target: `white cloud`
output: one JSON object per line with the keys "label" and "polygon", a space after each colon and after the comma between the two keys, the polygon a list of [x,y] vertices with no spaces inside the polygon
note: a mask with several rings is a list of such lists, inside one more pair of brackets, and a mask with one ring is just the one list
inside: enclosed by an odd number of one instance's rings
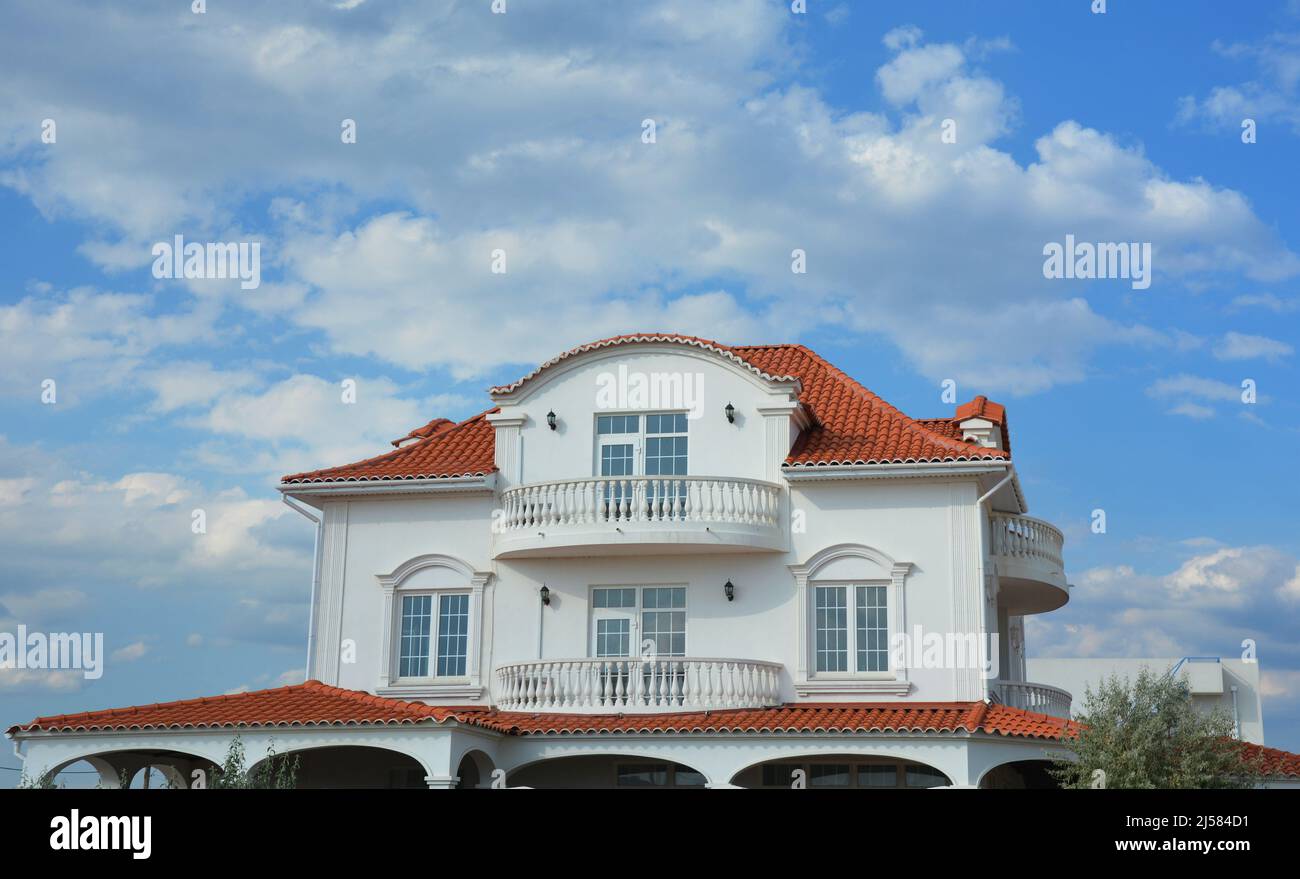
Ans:
{"label": "white cloud", "polygon": [[[626,11],[594,2],[575,11],[561,40],[546,17],[519,8],[507,32],[490,15],[440,15],[419,5],[402,8],[388,26],[356,28],[353,15],[305,18],[244,8],[237,38],[213,28],[183,28],[129,8],[112,21],[61,20],[59,53],[73,59],[57,69],[23,60],[52,54],[51,46],[15,42],[13,32],[45,33],[44,26],[18,28],[0,42],[28,78],[0,88],[0,118],[38,118],[37,93],[77,135],[7,179],[51,215],[89,217],[111,229],[88,254],[113,266],[127,263],[133,247],[187,228],[193,236],[224,234],[250,194],[266,195],[272,207],[254,232],[267,240],[267,292],[189,290],[200,301],[289,322],[291,330],[322,333],[330,354],[369,356],[415,370],[446,367],[459,379],[546,358],[568,344],[628,329],[673,329],[735,341],[783,341],[850,316],[928,375],[994,391],[1028,392],[1083,378],[1100,346],[1152,344],[1153,331],[1104,318],[1087,302],[1088,286],[1042,279],[1042,246],[1070,232],[1085,240],[1150,240],[1156,247],[1156,284],[1227,272],[1270,281],[1298,274],[1297,260],[1239,194],[1202,180],[1175,180],[1135,147],[1066,118],[1036,139],[1037,158],[1024,164],[995,144],[1020,119],[1017,101],[970,63],[1010,45],[1004,40],[928,43],[914,26],[889,32],[878,82],[889,113],[847,112],[791,81],[800,68],[783,8],[756,0],[698,4],[669,0]],[[157,44],[175,45],[177,63],[157,70],[200,116],[95,85]],[[992,315],[1009,321],[998,334],[1014,340],[993,363],[984,350],[943,350]],[[199,374],[154,385],[159,412],[209,404]],[[344,147],[316,110],[320,106],[358,107],[359,143]],[[788,255],[796,246],[808,251],[809,273],[791,275]],[[489,253],[498,246],[508,253],[509,274],[489,273]],[[640,121],[649,115],[659,124],[656,144],[640,143]],[[947,117],[957,121],[957,143],[942,143],[938,125]],[[17,128],[5,140],[9,157],[25,158]],[[375,202],[400,206],[378,218],[359,209]],[[120,381],[111,363],[97,373]]]}
{"label": "white cloud", "polygon": [[148,651],[147,645],[141,641],[137,641],[112,651],[110,655],[110,660],[114,662],[133,662],[143,657]]}
{"label": "white cloud", "polygon": [[1275,33],[1252,43],[1227,44],[1217,41],[1212,45],[1215,52],[1228,59],[1253,61],[1256,75],[1253,79],[1236,84],[1213,87],[1205,97],[1185,96],[1179,101],[1178,120],[1184,123],[1201,123],[1209,127],[1238,129],[1245,118],[1253,118],[1261,127],[1277,121],[1292,128],[1293,133],[1300,133],[1300,102],[1297,98],[1297,85],[1300,81],[1300,33]]}
{"label": "white cloud", "polygon": [[1294,354],[1294,348],[1289,344],[1263,336],[1251,335],[1231,331],[1226,334],[1214,350],[1214,355],[1221,360],[1240,360],[1261,358],[1273,362],[1277,362]]}

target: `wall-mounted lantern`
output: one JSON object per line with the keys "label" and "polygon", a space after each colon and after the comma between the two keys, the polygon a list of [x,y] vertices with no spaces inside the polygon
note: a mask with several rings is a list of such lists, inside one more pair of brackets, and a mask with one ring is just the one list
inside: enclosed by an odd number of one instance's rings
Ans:
{"label": "wall-mounted lantern", "polygon": [[548,412],[546,418],[549,428],[553,431],[557,429],[557,417],[553,410]]}
{"label": "wall-mounted lantern", "polygon": [[724,592],[729,602],[734,600],[735,592],[735,585],[728,579],[724,585]]}
{"label": "wall-mounted lantern", "polygon": [[726,406],[724,412],[729,423],[734,423],[735,419],[735,408],[733,404],[729,402]]}
{"label": "wall-mounted lantern", "polygon": [[549,588],[545,585],[543,585],[540,590],[541,601],[543,606],[549,606],[551,602],[551,597]]}

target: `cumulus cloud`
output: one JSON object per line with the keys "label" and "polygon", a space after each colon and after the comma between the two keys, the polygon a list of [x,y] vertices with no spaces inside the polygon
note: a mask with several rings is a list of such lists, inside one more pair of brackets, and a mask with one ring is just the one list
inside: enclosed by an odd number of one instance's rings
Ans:
{"label": "cumulus cloud", "polygon": [[1220,360],[1235,360],[1262,359],[1272,362],[1278,362],[1294,353],[1293,345],[1263,336],[1245,334],[1232,331],[1226,334],[1214,350],[1214,355]]}
{"label": "cumulus cloud", "polygon": [[[782,5],[743,0],[700,5],[666,0],[629,11],[593,1],[573,13],[561,39],[545,9],[512,8],[509,29],[491,16],[407,2],[357,28],[368,7],[311,18],[242,2],[230,28],[176,27],[170,18],[131,6],[107,23],[99,16],[60,16],[60,66],[35,62],[53,50],[17,33],[44,34],[42,6],[23,6],[0,44],[23,75],[0,85],[0,118],[28,119],[55,112],[68,135],[36,159],[18,127],[0,142],[17,169],[2,179],[51,215],[92,219],[106,230],[86,254],[118,269],[155,239],[240,234],[266,240],[265,291],[184,287],[203,306],[282,321],[293,333],[325,341],[321,354],[368,356],[410,370],[446,369],[461,380],[538,361],[571,344],[632,328],[677,330],[735,341],[783,341],[842,322],[892,343],[921,373],[999,392],[1029,393],[1088,376],[1096,351],[1109,345],[1149,345],[1160,332],[1108,318],[1091,303],[1088,283],[1044,280],[1042,246],[1069,233],[1093,241],[1151,241],[1156,251],[1156,285],[1224,273],[1271,281],[1296,275],[1298,261],[1240,194],[1202,179],[1176,180],[1132,145],[1067,118],[1041,134],[1027,163],[997,143],[1020,123],[1018,100],[975,64],[1007,41],[934,42],[909,25],[884,36],[889,56],[876,73],[877,107],[844,109],[799,82],[799,58]],[[105,74],[159,45],[173,47],[156,72],[174,87],[146,102],[121,92]],[[159,412],[204,404],[209,378],[193,367],[169,381],[150,372]],[[1019,341],[993,362],[977,346],[957,344],[977,322]],[[336,123],[322,123],[321,107],[358,122],[357,144],[340,145]],[[252,195],[272,206],[260,217],[239,213]],[[807,251],[808,273],[790,273],[791,251]],[[493,250],[507,254],[506,274],[489,270]],[[640,142],[645,118],[656,121],[656,142]],[[944,120],[955,122],[956,142],[940,139]],[[395,207],[378,216],[361,209],[376,202]]]}
{"label": "cumulus cloud", "polygon": [[1253,66],[1253,78],[1241,82],[1213,87],[1204,97],[1188,95],[1180,99],[1177,119],[1184,124],[1199,124],[1214,128],[1237,128],[1249,117],[1263,127],[1276,121],[1290,127],[1293,133],[1300,133],[1300,100],[1297,95],[1297,85],[1300,81],[1300,33],[1273,33],[1255,42],[1230,43],[1215,41],[1212,46],[1213,51],[1226,59],[1248,63]]}

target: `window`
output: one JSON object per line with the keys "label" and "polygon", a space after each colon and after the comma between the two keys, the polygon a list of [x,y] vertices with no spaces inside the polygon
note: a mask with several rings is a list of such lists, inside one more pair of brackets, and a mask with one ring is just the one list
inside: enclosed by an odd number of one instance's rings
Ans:
{"label": "window", "polygon": [[439,676],[461,676],[465,674],[467,656],[469,595],[465,594],[444,594],[439,597],[439,626],[437,667]]}
{"label": "window", "polygon": [[796,785],[817,788],[895,789],[903,787],[932,787],[949,785],[949,780],[942,772],[925,766],[894,763],[775,762],[762,764],[760,771],[749,770],[745,775],[744,786],[756,785],[769,788],[790,788]]}
{"label": "window", "polygon": [[616,770],[617,785],[621,787],[705,787],[706,779],[701,773],[679,764],[653,763],[651,764],[637,764],[617,765]]}
{"label": "window", "polygon": [[815,764],[810,767],[811,771],[808,776],[810,785],[816,787],[847,787],[851,785],[852,767],[846,764],[831,764],[823,765]]}
{"label": "window", "polygon": [[[666,484],[652,477],[680,477],[687,475],[689,454],[688,419],[685,413],[654,413],[643,415],[597,415],[597,475],[604,477],[651,477],[646,484],[645,502],[651,517],[684,516],[686,512],[687,488],[684,482]],[[605,486],[606,518],[622,518],[629,513],[630,489],[619,481]]]}
{"label": "window", "polygon": [[911,788],[930,788],[946,786],[950,783],[947,776],[943,773],[925,766],[906,766],[906,787]]}
{"label": "window", "polygon": [[859,671],[876,672],[888,671],[888,628],[886,586],[878,586],[856,586],[856,639],[857,667]]}
{"label": "window", "polygon": [[598,587],[592,589],[592,655],[598,657],[630,657],[648,647],[656,657],[684,656],[686,652],[686,586],[646,586],[642,587]]}
{"label": "window", "polygon": [[[889,657],[888,587],[881,585],[836,585],[814,586],[815,671],[819,673],[889,673]],[[848,625],[851,611],[854,625]]]}
{"label": "window", "polygon": [[402,595],[398,678],[430,678],[431,659],[436,677],[462,677],[466,675],[469,633],[469,593],[445,593],[437,596],[437,616],[433,612],[435,595],[429,594]]}
{"label": "window", "polygon": [[428,673],[428,663],[431,623],[431,595],[409,595],[403,597],[402,608],[401,643],[401,652],[399,662],[399,677],[426,677]]}

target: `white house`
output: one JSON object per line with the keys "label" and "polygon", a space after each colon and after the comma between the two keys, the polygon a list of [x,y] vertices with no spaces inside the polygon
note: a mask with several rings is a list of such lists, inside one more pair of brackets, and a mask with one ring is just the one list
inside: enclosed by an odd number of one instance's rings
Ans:
{"label": "white house", "polygon": [[284,499],[318,524],[306,684],[253,693],[40,719],[9,731],[32,773],[87,759],[113,784],[119,772],[153,764],[182,784],[194,769],[219,761],[236,733],[251,754],[298,752],[303,786],[832,786],[1036,786],[1069,723],[1070,693],[1026,679],[1023,616],[1056,610],[1069,599],[1059,529],[1031,516],[1015,472],[1005,409],[981,396],[938,418],[911,419],[805,347],[794,345],[735,347],[678,335],[636,335],[603,340],[567,351],[513,384],[490,389],[494,408],[459,423],[437,419],[394,442],[394,450],[364,461],[284,478]]}

